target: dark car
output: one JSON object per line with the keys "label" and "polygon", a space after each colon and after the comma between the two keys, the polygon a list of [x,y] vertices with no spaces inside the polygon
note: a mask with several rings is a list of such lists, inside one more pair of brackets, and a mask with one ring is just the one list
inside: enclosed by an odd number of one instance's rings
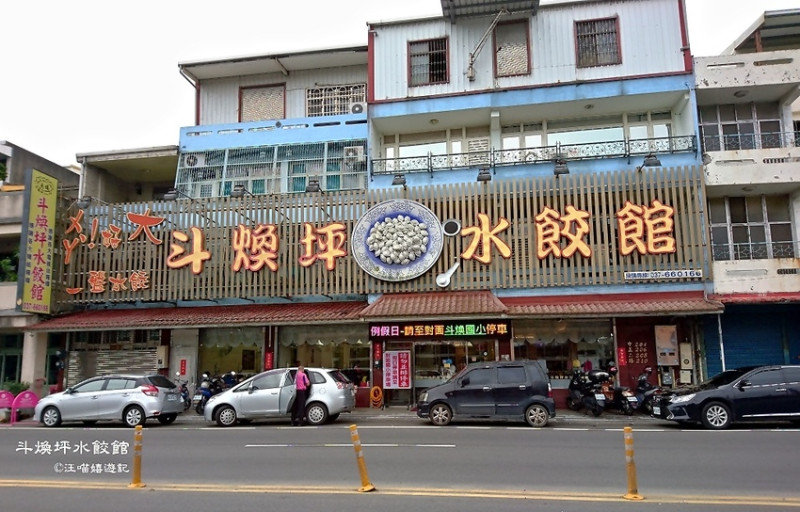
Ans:
{"label": "dark car", "polygon": [[653,404],[653,416],[683,424],[698,423],[709,429],[724,429],[736,422],[762,420],[788,420],[800,423],[800,366],[762,366],[760,367],[747,367],[725,371],[717,375],[695,387],[680,389],[672,393],[663,395]]}
{"label": "dark car", "polygon": [[428,419],[435,425],[443,426],[448,424],[455,418],[484,418],[514,420],[525,420],[530,426],[539,427],[546,426],[551,417],[555,416],[555,407],[549,379],[546,373],[537,361],[498,361],[500,362],[474,363],[469,365],[445,383],[428,389],[421,394],[417,406],[417,416]]}

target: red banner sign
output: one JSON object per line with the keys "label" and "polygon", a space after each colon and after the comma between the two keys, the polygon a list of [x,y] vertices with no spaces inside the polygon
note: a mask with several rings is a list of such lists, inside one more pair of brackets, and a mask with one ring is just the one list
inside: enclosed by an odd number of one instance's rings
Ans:
{"label": "red banner sign", "polygon": [[411,385],[411,362],[410,351],[385,351],[383,360],[384,364],[383,373],[384,383],[383,387],[386,389],[410,389]]}

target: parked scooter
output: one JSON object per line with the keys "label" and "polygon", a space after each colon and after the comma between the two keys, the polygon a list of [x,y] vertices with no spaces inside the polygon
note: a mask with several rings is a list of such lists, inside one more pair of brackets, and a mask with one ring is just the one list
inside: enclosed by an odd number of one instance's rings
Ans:
{"label": "parked scooter", "polygon": [[649,382],[649,378],[653,371],[652,366],[647,366],[637,378],[635,390],[635,395],[637,399],[637,404],[638,408],[648,414],[652,414],[653,402],[655,397],[659,396],[663,392],[662,388],[654,385]]}
{"label": "parked scooter", "polygon": [[176,382],[180,391],[182,401],[184,405],[184,410],[189,409],[192,405],[192,398],[189,393],[188,384],[188,380],[180,380],[180,372],[176,372]]}
{"label": "parked scooter", "polygon": [[214,377],[212,378],[208,372],[204,372],[202,375],[201,381],[193,398],[193,402],[197,414],[203,414],[205,405],[210,397],[221,392],[224,390],[224,383],[220,377]]}
{"label": "parked scooter", "polygon": [[601,389],[606,398],[605,405],[605,409],[615,409],[627,415],[632,415],[635,407],[638,403],[634,393],[628,387],[616,386],[616,378],[618,369],[614,362],[610,362],[607,367],[608,369],[609,379],[601,384]]}
{"label": "parked scooter", "polygon": [[585,372],[576,368],[573,373],[568,389],[567,406],[573,410],[579,410],[584,408],[595,416],[599,416],[605,408],[605,403],[606,397],[601,391],[601,386],[603,382],[609,379],[608,373],[601,370],[592,370]]}

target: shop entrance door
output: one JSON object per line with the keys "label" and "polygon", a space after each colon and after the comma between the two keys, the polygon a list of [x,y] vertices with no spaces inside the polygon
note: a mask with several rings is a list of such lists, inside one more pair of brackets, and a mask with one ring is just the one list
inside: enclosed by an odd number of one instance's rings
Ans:
{"label": "shop entrance door", "polygon": [[496,361],[495,350],[495,340],[488,340],[490,341],[474,342],[470,342],[466,344],[466,349],[467,363]]}

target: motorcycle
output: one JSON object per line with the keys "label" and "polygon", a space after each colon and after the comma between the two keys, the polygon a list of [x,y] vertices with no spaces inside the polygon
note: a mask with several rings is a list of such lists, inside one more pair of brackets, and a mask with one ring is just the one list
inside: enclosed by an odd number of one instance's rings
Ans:
{"label": "motorcycle", "polygon": [[601,370],[591,370],[588,372],[584,372],[580,369],[575,369],[568,388],[567,406],[573,410],[579,410],[585,408],[595,416],[599,416],[605,408],[605,403],[606,397],[601,391],[601,384],[609,378],[608,373]]}
{"label": "motorcycle", "polygon": [[614,409],[619,411],[626,415],[632,415],[636,406],[638,401],[634,393],[627,387],[615,385],[616,377],[618,370],[614,362],[610,362],[607,367],[608,369],[609,379],[603,382],[601,386],[602,392],[606,398],[605,405],[605,409]]}
{"label": "motorcycle", "polygon": [[190,408],[193,402],[189,392],[188,385],[188,380],[180,380],[180,372],[176,372],[176,382],[180,391],[181,399],[184,405],[184,411]]}
{"label": "motorcycle", "polygon": [[634,394],[637,400],[637,408],[641,409],[647,414],[652,415],[654,398],[662,394],[663,390],[658,386],[653,385],[649,381],[649,377],[653,371],[652,367],[647,366],[637,378]]}
{"label": "motorcycle", "polygon": [[209,373],[205,371],[202,375],[201,381],[193,398],[193,403],[195,406],[195,412],[202,415],[206,404],[209,398],[214,395],[222,392],[224,388],[224,383],[220,377],[211,377]]}

